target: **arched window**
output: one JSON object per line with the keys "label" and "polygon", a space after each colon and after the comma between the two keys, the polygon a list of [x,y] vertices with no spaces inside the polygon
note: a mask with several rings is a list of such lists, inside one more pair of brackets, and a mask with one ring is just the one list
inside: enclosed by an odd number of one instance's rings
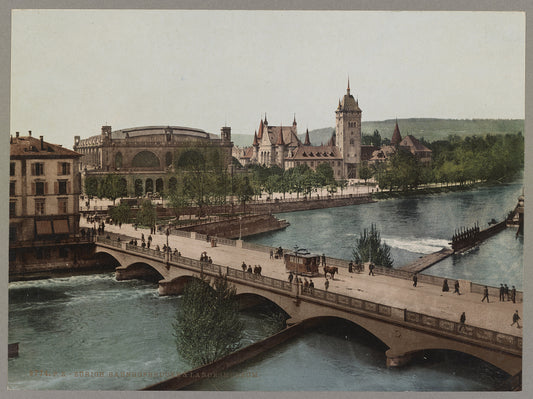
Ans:
{"label": "arched window", "polygon": [[158,178],[155,183],[155,190],[157,193],[162,194],[164,189],[163,184],[163,180],[162,178]]}
{"label": "arched window", "polygon": [[115,156],[115,169],[119,169],[122,168],[123,162],[123,157],[121,153],[122,152],[117,152]]}
{"label": "arched window", "polygon": [[132,166],[142,168],[153,168],[160,167],[160,162],[156,155],[153,152],[144,150],[136,154],[132,160]]}
{"label": "arched window", "polygon": [[141,179],[136,179],[134,183],[134,192],[136,197],[140,197],[143,196],[143,183]]}
{"label": "arched window", "polygon": [[147,178],[145,184],[145,194],[149,192],[152,192],[153,194],[153,180],[149,178]]}

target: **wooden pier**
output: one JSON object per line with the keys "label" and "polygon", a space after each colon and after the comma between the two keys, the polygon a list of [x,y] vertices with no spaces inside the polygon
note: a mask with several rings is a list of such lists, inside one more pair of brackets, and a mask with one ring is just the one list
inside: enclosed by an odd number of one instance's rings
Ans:
{"label": "wooden pier", "polygon": [[411,263],[401,267],[399,269],[415,273],[422,271],[428,268],[438,262],[448,257],[455,252],[450,248],[444,248],[439,251],[426,255]]}

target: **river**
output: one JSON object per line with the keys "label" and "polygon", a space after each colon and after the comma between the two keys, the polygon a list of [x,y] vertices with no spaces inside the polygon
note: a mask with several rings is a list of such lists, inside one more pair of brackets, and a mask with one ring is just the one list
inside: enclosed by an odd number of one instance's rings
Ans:
{"label": "river", "polygon": [[[179,356],[175,348],[172,325],[181,297],[158,297],[156,285],[138,280],[116,282],[112,274],[101,274],[9,283],[9,342],[20,342],[20,357],[8,360],[8,388],[14,389],[47,390],[135,390],[188,370],[188,366]],[[234,369],[232,376],[206,380],[190,388],[195,390],[318,391],[465,391],[492,390],[505,379],[506,374],[480,360],[462,354],[449,352],[429,352],[405,368],[391,371],[385,367],[385,349],[381,343],[358,327],[339,321],[324,325],[284,344],[272,351]],[[349,259],[354,239],[361,229],[375,223],[390,247],[397,267],[445,245],[456,227],[473,225],[477,220],[482,228],[492,218],[501,219],[515,204],[522,187],[521,182],[511,184],[479,188],[469,191],[382,201],[371,204],[278,215],[291,221],[291,226],[284,231],[253,237],[249,241],[291,248],[295,245],[335,257]],[[509,229],[464,255],[448,259],[429,269],[427,273],[465,278],[493,285],[503,282],[522,287],[522,240],[515,238],[513,229]],[[254,342],[268,335],[268,320],[260,310],[250,310],[240,313],[246,326],[243,344]]]}

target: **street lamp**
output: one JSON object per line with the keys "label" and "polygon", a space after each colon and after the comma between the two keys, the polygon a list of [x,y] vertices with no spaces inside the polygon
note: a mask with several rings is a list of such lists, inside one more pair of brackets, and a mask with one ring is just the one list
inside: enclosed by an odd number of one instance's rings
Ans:
{"label": "street lamp", "polygon": [[239,228],[240,226],[239,233],[239,240],[242,240],[242,215],[239,215]]}
{"label": "street lamp", "polygon": [[170,220],[166,229],[166,252],[165,256],[167,265],[167,271],[170,267],[169,263],[170,257],[169,238],[170,232]]}

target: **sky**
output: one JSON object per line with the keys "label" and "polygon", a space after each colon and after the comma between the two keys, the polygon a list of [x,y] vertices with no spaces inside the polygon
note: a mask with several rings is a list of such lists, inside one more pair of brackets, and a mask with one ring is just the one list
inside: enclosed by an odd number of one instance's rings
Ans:
{"label": "sky", "polygon": [[271,125],[290,125],[296,115],[299,132],[334,126],[336,108],[350,79],[351,93],[359,100],[363,121],[423,117],[460,119],[483,118],[525,118],[525,14],[521,12],[263,11],[114,10],[14,10],[12,18],[11,113],[10,134],[32,130],[34,136],[44,135],[46,141],[72,148],[75,134],[85,138],[99,134],[102,125],[111,125],[114,130],[139,126],[160,125],[188,126],[219,134],[222,126],[231,126],[233,133],[253,135],[265,113]]}

